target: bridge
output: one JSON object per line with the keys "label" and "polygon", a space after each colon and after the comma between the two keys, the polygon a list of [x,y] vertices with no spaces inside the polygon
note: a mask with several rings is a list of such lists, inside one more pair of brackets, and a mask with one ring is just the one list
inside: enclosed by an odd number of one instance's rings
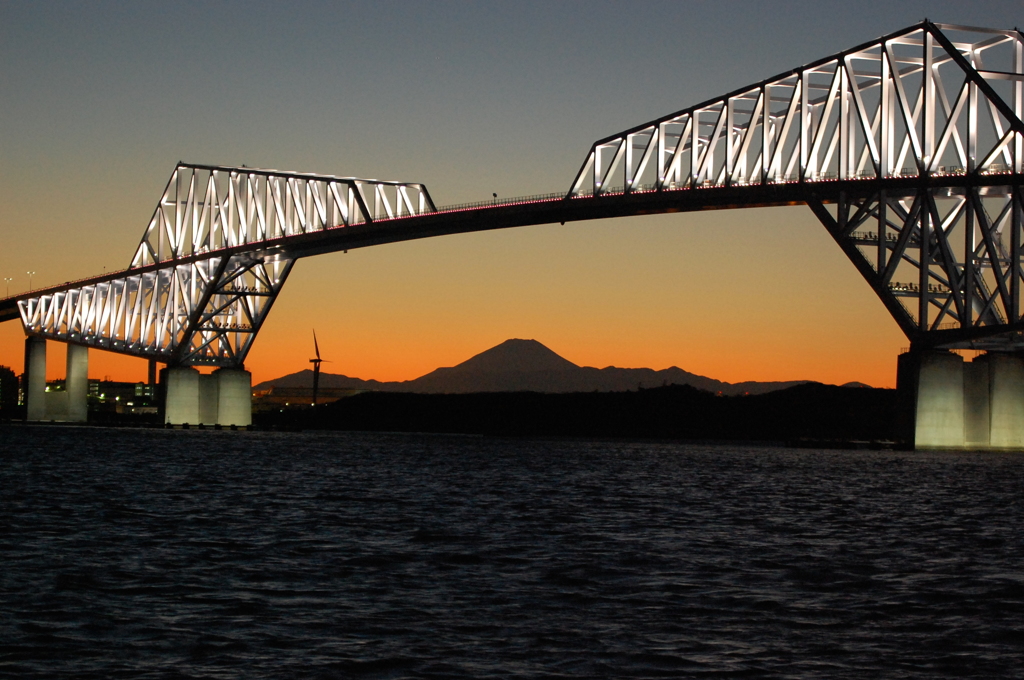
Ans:
{"label": "bridge", "polygon": [[[869,284],[910,341],[911,350],[899,358],[898,382],[910,405],[917,447],[1024,448],[1024,320],[1021,315],[1024,143],[1024,39],[1022,32],[924,22],[594,142],[567,192],[438,208],[423,184],[179,163],[172,173],[132,261],[125,270],[0,299],[0,320],[20,319],[27,335],[28,419],[84,419],[84,374],[89,347],[136,356],[165,364],[166,422],[250,423],[249,380],[243,362],[297,258],[412,239],[529,225],[698,210],[806,204]],[[45,341],[69,344],[67,403],[46,407],[44,393]],[[968,363],[951,349],[985,351]],[[213,375],[200,375],[194,366],[217,366]]]}

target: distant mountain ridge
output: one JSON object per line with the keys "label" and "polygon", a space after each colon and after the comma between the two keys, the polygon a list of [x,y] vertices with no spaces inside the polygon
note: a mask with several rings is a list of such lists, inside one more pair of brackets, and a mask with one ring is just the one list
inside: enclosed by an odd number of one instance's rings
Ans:
{"label": "distant mountain ridge", "polygon": [[[320,373],[321,388],[340,388],[388,392],[441,393],[503,392],[526,391],[553,393],[584,392],[615,392],[673,385],[689,385],[702,390],[729,395],[765,393],[809,382],[801,380],[794,381],[729,383],[694,374],[674,366],[664,369],[606,367],[601,369],[579,366],[562,357],[536,340],[509,339],[453,367],[439,368],[416,379],[398,382],[385,382],[355,378],[337,374]],[[312,387],[312,371],[308,369],[255,385],[253,391],[267,390],[273,387]]]}

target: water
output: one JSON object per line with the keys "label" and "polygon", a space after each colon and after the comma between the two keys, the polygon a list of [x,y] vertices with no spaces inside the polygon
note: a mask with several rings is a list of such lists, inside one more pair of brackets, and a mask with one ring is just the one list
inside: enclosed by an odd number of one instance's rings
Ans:
{"label": "water", "polygon": [[844,678],[1021,677],[1024,661],[1024,455],[822,451],[578,441],[534,441],[434,436],[333,433],[250,433],[7,427],[0,429],[0,677],[81,678],[452,678],[701,677]]}

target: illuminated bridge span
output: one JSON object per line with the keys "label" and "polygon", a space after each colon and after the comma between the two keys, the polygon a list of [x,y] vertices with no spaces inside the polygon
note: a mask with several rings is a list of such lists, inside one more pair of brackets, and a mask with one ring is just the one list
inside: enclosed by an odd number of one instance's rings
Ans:
{"label": "illuminated bridge span", "polygon": [[[20,317],[28,335],[150,358],[174,367],[204,365],[239,369],[296,258],[439,235],[548,223],[708,209],[807,204],[872,287],[917,351],[964,347],[1006,353],[1024,351],[1024,321],[1021,316],[1024,143],[1024,35],[1019,32],[925,22],[595,142],[566,193],[438,209],[422,184],[339,178],[249,169],[178,164],[128,270],[0,300],[0,320]],[[1024,392],[1020,416],[1024,447]]]}

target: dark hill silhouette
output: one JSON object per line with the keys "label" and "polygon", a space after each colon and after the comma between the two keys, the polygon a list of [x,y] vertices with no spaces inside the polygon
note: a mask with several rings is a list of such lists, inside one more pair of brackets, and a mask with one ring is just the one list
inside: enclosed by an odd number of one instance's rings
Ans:
{"label": "dark hill silhouette", "polygon": [[[688,385],[705,391],[727,395],[760,394],[801,384],[807,381],[729,383],[694,374],[674,366],[663,370],[645,368],[581,367],[557,354],[536,340],[510,339],[453,367],[439,368],[417,379],[401,382],[382,382],[326,373],[320,374],[320,386],[326,388],[342,388],[388,392],[408,392],[425,394],[528,391],[550,393],[595,392],[616,392],[673,385]],[[312,387],[312,371],[308,369],[254,386],[253,390],[265,390],[271,387]]]}
{"label": "dark hill silhouette", "polygon": [[688,386],[672,386],[626,392],[554,394],[519,392],[460,394],[426,394],[366,392],[313,409],[262,413],[260,424],[265,427],[308,428],[374,431],[456,433],[507,436],[557,436],[789,442],[800,446],[801,439],[817,446],[825,443],[898,441],[896,423],[897,402],[895,389],[849,388],[805,382],[793,387],[753,396],[719,396]]}
{"label": "dark hill silhouette", "polygon": [[[374,380],[364,380],[343,375],[320,372],[320,388],[340,388],[370,390],[386,390],[388,386],[403,383],[387,383]],[[268,390],[272,387],[305,388],[312,389],[313,379],[313,372],[310,368],[257,384],[252,387],[254,391]]]}

